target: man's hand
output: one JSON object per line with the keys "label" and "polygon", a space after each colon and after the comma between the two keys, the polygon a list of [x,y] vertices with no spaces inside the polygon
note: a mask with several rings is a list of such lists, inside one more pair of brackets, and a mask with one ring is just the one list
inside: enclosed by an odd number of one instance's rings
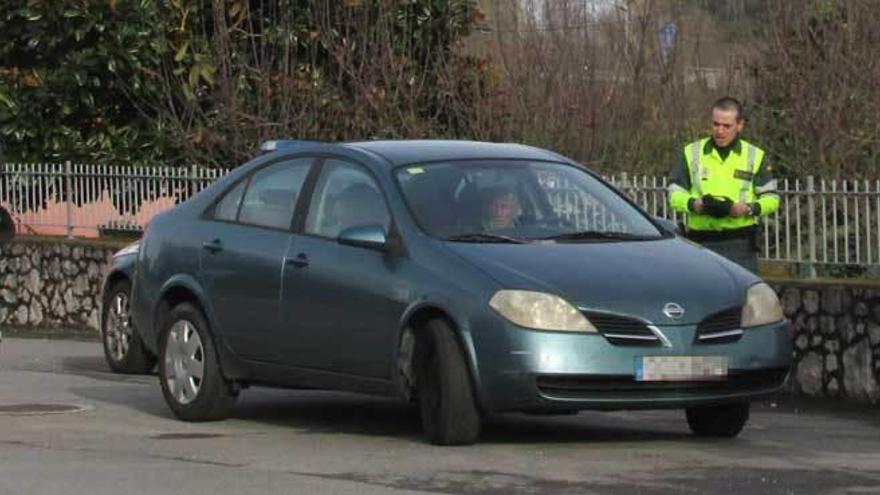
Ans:
{"label": "man's hand", "polygon": [[692,204],[693,211],[696,213],[702,213],[704,208],[703,202],[701,198],[696,198]]}
{"label": "man's hand", "polygon": [[730,217],[738,217],[751,215],[752,211],[751,206],[745,203],[737,202],[732,205],[730,212]]}

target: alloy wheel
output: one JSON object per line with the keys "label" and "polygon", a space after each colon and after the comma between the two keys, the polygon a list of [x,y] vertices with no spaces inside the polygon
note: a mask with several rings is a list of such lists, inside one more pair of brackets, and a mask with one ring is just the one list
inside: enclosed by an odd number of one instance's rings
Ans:
{"label": "alloy wheel", "polygon": [[123,292],[119,292],[114,297],[111,303],[111,307],[107,315],[107,325],[105,333],[105,338],[107,342],[107,346],[113,359],[118,362],[124,360],[130,349],[132,334],[131,320],[129,299],[127,294]]}

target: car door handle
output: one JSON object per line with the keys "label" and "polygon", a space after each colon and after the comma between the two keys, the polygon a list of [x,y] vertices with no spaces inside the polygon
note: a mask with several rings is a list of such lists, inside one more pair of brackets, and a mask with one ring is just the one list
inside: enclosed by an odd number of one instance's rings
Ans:
{"label": "car door handle", "polygon": [[210,252],[210,253],[215,254],[223,250],[222,244],[219,239],[215,239],[211,241],[202,243],[202,247],[203,249]]}
{"label": "car door handle", "polygon": [[285,258],[285,263],[292,265],[297,268],[300,268],[308,266],[309,262],[308,258],[305,253],[299,253],[296,257],[292,258]]}

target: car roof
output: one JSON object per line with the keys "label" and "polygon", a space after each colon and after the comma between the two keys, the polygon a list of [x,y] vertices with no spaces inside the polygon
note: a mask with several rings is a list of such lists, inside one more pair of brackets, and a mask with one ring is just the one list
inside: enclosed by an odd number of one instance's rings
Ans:
{"label": "car roof", "polygon": [[571,162],[571,161],[553,152],[525,145],[510,143],[496,143],[456,140],[382,140],[380,141],[363,141],[340,143],[338,146],[359,150],[381,156],[392,166],[439,161],[494,159],[543,160]]}

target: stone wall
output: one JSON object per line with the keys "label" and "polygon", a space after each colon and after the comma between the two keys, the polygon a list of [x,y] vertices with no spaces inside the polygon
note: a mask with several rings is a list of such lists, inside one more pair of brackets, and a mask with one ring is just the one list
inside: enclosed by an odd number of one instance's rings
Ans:
{"label": "stone wall", "polygon": [[[772,284],[780,295],[786,315],[795,324],[794,347],[795,366],[792,373],[791,388],[796,393],[833,398],[847,398],[874,403],[880,402],[880,282],[872,287],[836,282],[774,280]],[[58,238],[38,239],[21,237],[0,248],[0,325],[66,329],[98,329],[100,291],[111,255],[126,243],[104,243],[84,241],[66,241]]]}
{"label": "stone wall", "polygon": [[104,276],[113,252],[120,248],[118,243],[97,243],[78,241],[67,241],[18,238],[12,242],[0,247],[0,325],[45,328],[87,328],[97,331],[99,327],[99,299]]}
{"label": "stone wall", "polygon": [[842,397],[874,403],[880,402],[880,285],[870,287],[838,282],[799,282],[776,282],[776,288],[782,300],[785,314],[795,324],[794,349],[795,366],[791,384],[794,391],[808,395],[835,398]]}

